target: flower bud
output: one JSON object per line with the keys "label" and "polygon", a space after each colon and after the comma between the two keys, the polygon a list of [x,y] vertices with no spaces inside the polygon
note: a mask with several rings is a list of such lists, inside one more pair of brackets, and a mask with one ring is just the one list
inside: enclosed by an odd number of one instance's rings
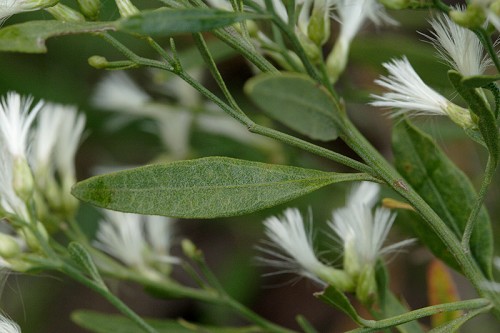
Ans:
{"label": "flower bud", "polygon": [[116,0],[116,4],[119,10],[120,14],[122,18],[131,16],[139,14],[140,12],[132,3],[131,1],[127,0]]}
{"label": "flower bud", "polygon": [[328,40],[330,36],[330,19],[328,15],[329,12],[327,8],[325,8],[325,0],[316,0],[314,4],[312,15],[311,15],[307,29],[307,33],[310,40],[314,42],[316,45],[321,46],[325,44]]}
{"label": "flower bud", "polygon": [[17,240],[12,236],[7,234],[1,233],[0,234],[0,257],[4,259],[8,259],[16,257],[17,255],[21,253],[21,248]]}
{"label": "flower bud", "polygon": [[14,163],[13,170],[13,187],[16,194],[22,201],[27,202],[31,200],[35,186],[33,176],[30,168],[25,158],[19,157],[15,157],[13,163]]}
{"label": "flower bud", "polygon": [[366,305],[371,305],[374,301],[376,297],[377,285],[375,275],[375,271],[373,266],[366,266],[359,276],[358,281],[356,287],[356,296],[360,302]]}
{"label": "flower bud", "polygon": [[[28,245],[31,250],[36,251],[40,250],[41,248],[39,240],[35,234],[31,229],[31,227],[23,227],[21,230],[21,234],[25,240],[27,245]],[[36,222],[36,227],[39,234],[44,240],[48,240],[49,238],[48,233],[43,224],[39,222]]]}
{"label": "flower bud", "polygon": [[461,127],[465,129],[473,129],[478,127],[471,116],[471,112],[470,111],[450,102],[444,110],[451,120]]}
{"label": "flower bud", "polygon": [[97,20],[100,12],[101,6],[101,1],[99,0],[77,0],[80,8],[84,15],[88,18],[92,20]]}
{"label": "flower bud", "polygon": [[301,31],[297,29],[296,31],[298,39],[303,47],[305,52],[307,56],[311,61],[311,62],[316,63],[321,59],[321,50],[315,42],[311,40],[308,36],[304,35]]}
{"label": "flower bud", "polygon": [[471,4],[467,6],[466,11],[456,10],[452,10],[449,14],[453,21],[459,25],[468,28],[480,28],[484,23],[486,19],[486,14],[483,7],[478,4]]}
{"label": "flower bud", "polygon": [[51,7],[44,9],[48,12],[57,20],[65,22],[81,22],[85,21],[85,17],[83,15],[69,7],[59,3]]}
{"label": "flower bud", "polygon": [[187,239],[183,239],[181,243],[181,246],[184,254],[189,258],[195,260],[201,256],[201,252],[191,240]]}
{"label": "flower bud", "polygon": [[338,39],[331,53],[327,58],[326,66],[328,75],[331,82],[335,83],[344,71],[347,65],[349,49],[349,45],[345,43],[342,39]]}

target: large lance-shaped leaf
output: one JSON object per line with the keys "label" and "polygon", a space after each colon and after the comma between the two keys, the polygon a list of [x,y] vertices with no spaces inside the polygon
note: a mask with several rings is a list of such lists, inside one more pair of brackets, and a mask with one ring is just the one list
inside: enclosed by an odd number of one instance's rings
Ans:
{"label": "large lance-shaped leaf", "polygon": [[47,52],[45,41],[51,37],[63,35],[99,32],[115,29],[112,22],[66,22],[50,20],[44,21],[32,21],[8,26],[0,29],[0,51],[20,52],[31,53],[43,53]]}
{"label": "large lance-shaped leaf", "polygon": [[255,104],[259,106],[265,113],[294,130],[313,139],[327,141],[336,139],[338,135],[340,119],[339,112],[335,103],[327,91],[321,86],[307,76],[302,74],[292,73],[283,73],[280,75],[266,73],[251,79],[245,84],[245,91]]}
{"label": "large lance-shaped leaf", "polygon": [[[80,310],[72,313],[71,317],[74,322],[80,326],[94,333],[134,333],[143,331],[130,319],[120,315],[113,315],[84,310]],[[202,326],[181,320],[167,320],[147,319],[146,322],[158,333],[184,333],[201,332],[224,333],[253,333],[262,332],[256,327],[251,326],[243,327],[224,327]]]}
{"label": "large lance-shaped leaf", "polygon": [[360,174],[341,174],[286,166],[274,165],[222,157],[209,157],[198,159],[162,164],[151,165],[90,178],[75,185],[72,192],[77,198],[98,206],[118,211],[186,218],[210,218],[245,214],[276,205],[300,196],[332,183],[360,179]]}
{"label": "large lance-shaped leaf", "polygon": [[125,18],[118,23],[118,29],[123,31],[148,35],[159,36],[169,36],[173,34],[203,32],[231,25],[238,22],[249,19],[266,18],[262,14],[235,12],[206,8],[177,9],[163,8],[158,10],[144,11],[139,14]]}
{"label": "large lance-shaped leaf", "polygon": [[[393,147],[396,167],[409,183],[443,220],[455,234],[457,238],[461,239],[467,221],[477,196],[474,188],[465,174],[452,162],[447,157],[430,137],[406,121],[401,121],[394,127],[393,138]],[[476,224],[470,242],[471,252],[486,276],[491,277],[491,263],[493,252],[492,232],[489,217],[486,211],[483,207],[477,218]],[[438,257],[454,268],[458,269],[455,259],[449,252],[447,248],[426,223],[419,220],[413,224],[414,229],[419,237],[432,251]]]}

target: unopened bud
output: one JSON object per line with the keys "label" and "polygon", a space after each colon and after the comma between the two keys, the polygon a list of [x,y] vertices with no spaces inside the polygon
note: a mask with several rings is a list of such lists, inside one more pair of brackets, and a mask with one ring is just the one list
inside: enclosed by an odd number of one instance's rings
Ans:
{"label": "unopened bud", "polygon": [[191,240],[187,239],[183,239],[181,243],[181,246],[184,254],[189,258],[195,260],[196,260],[203,254],[201,252]]}
{"label": "unopened bud", "polygon": [[471,4],[467,6],[466,11],[456,10],[452,10],[449,14],[453,21],[459,25],[468,28],[480,28],[484,23],[486,19],[486,14],[484,9],[481,5],[477,4]]}
{"label": "unopened bud", "polygon": [[344,71],[347,65],[349,50],[349,44],[342,39],[338,39],[333,49],[330,54],[327,58],[326,65],[328,76],[331,82],[331,83],[335,83]]}
{"label": "unopened bud", "polygon": [[0,257],[4,259],[8,259],[13,258],[20,254],[21,252],[21,248],[17,240],[12,236],[7,234],[1,233],[0,234]]}
{"label": "unopened bud", "polygon": [[122,18],[131,16],[139,14],[140,12],[132,3],[131,1],[127,0],[116,0],[116,4],[119,10],[120,14]]}
{"label": "unopened bud", "polygon": [[[29,247],[31,250],[36,251],[40,250],[41,248],[40,242],[38,238],[30,227],[23,227],[21,230],[21,234]],[[36,226],[38,235],[44,239],[44,240],[48,240],[49,236],[47,231],[42,223],[38,222],[37,221]]]}
{"label": "unopened bud", "polygon": [[311,40],[308,36],[304,35],[301,31],[297,29],[296,32],[299,40],[307,56],[311,61],[311,62],[316,63],[321,59],[321,50],[316,43]]}
{"label": "unopened bud", "polygon": [[308,24],[307,31],[309,39],[314,42],[318,46],[323,46],[328,40],[330,36],[330,19],[328,15],[329,12],[327,8],[325,8],[324,1],[323,2],[316,0],[314,8]]}
{"label": "unopened bud", "polygon": [[100,12],[101,6],[101,1],[99,0],[77,0],[80,8],[84,15],[88,18],[92,20],[97,20]]}
{"label": "unopened bud", "polygon": [[15,192],[18,197],[26,203],[31,200],[35,186],[33,176],[30,168],[25,158],[19,157],[14,157],[13,176],[13,187]]}
{"label": "unopened bud", "polygon": [[57,20],[65,22],[81,22],[85,21],[85,17],[80,13],[65,5],[59,3],[51,7],[44,9],[48,12]]}
{"label": "unopened bud", "polygon": [[356,287],[356,296],[360,302],[366,305],[371,305],[376,298],[377,286],[374,267],[368,265],[361,273],[358,279]]}

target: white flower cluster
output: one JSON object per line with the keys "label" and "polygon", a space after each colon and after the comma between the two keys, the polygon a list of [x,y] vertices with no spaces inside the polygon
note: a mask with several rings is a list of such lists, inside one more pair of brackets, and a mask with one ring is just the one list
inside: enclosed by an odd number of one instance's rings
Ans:
{"label": "white flower cluster", "polygon": [[383,246],[396,215],[385,208],[378,208],[373,212],[380,189],[378,184],[363,182],[354,187],[349,195],[345,206],[332,212],[332,219],[328,224],[334,234],[333,238],[339,242],[343,249],[344,262],[342,269],[336,269],[321,261],[317,256],[314,250],[311,232],[307,232],[302,216],[298,210],[290,208],[285,211],[283,217],[271,217],[264,221],[266,235],[268,236],[267,247],[261,247],[262,251],[272,257],[259,259],[264,263],[279,268],[281,273],[295,273],[319,283],[323,286],[332,285],[343,291],[355,291],[358,298],[363,302],[368,302],[374,297],[376,290],[376,283],[374,273],[376,262],[382,256],[388,253],[396,251],[410,244],[414,240],[407,240],[385,247]]}
{"label": "white flower cluster", "polygon": [[[70,195],[70,187],[76,182],[75,175],[74,158],[85,124],[85,118],[73,107],[40,102],[33,104],[32,97],[24,98],[15,92],[9,92],[0,102],[0,218],[5,218],[18,228],[30,248],[35,249],[37,245],[29,228],[36,225],[40,234],[46,235],[45,226],[52,220],[58,220],[73,217],[77,207],[77,200]],[[2,243],[0,250],[0,257],[14,257],[18,251],[17,239],[9,240],[10,234],[1,233]]]}
{"label": "white flower cluster", "polygon": [[167,217],[155,216],[149,216],[111,211],[104,211],[104,219],[100,221],[99,228],[96,235],[95,247],[96,247],[119,260],[128,267],[150,278],[156,278],[161,279],[161,274],[168,274],[171,264],[175,264],[181,262],[178,258],[171,256],[169,253],[171,245],[173,232],[173,220]]}

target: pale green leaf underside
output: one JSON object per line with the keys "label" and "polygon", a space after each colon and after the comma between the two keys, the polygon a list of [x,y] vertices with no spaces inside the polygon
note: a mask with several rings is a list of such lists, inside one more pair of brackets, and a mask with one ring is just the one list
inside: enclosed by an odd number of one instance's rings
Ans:
{"label": "pale green leaf underside", "polygon": [[198,159],[162,164],[151,165],[90,178],[75,185],[72,192],[77,198],[94,205],[118,211],[186,218],[209,218],[240,215],[252,212],[276,205],[298,197],[331,183],[359,179],[359,174],[340,174],[287,166],[274,165],[221,157],[209,157]]}
{"label": "pale green leaf underside", "polygon": [[[112,315],[83,310],[73,312],[71,316],[73,321],[80,326],[94,333],[136,333],[142,331],[133,321],[125,317],[118,315]],[[251,327],[233,327],[229,328],[223,327],[215,327],[199,326],[191,323],[172,320],[159,320],[149,319],[145,321],[154,328],[157,333],[181,333],[202,332],[225,333],[251,333],[260,332],[259,328]]]}
{"label": "pale green leaf underside", "polygon": [[214,9],[205,8],[177,9],[162,8],[157,10],[149,11],[145,11],[140,14],[129,17],[118,22],[118,29],[123,31],[156,36],[169,36],[173,34],[201,32],[208,31],[226,26],[248,19],[263,18],[264,16],[258,14],[250,13],[232,12]]}
{"label": "pale green leaf underside", "polygon": [[45,43],[48,38],[64,35],[97,32],[102,32],[108,30],[116,30],[112,22],[64,22],[52,20],[44,21],[33,21],[12,25],[0,29],[0,51],[20,52],[29,53],[45,53],[47,50]]}
{"label": "pale green leaf underside", "polygon": [[261,108],[265,113],[294,130],[313,139],[325,141],[335,140],[338,136],[338,129],[337,120],[339,119],[337,107],[327,91],[309,77],[302,74],[290,73],[282,73],[282,75],[268,74],[262,74],[249,80],[245,86],[245,91],[255,104]]}

